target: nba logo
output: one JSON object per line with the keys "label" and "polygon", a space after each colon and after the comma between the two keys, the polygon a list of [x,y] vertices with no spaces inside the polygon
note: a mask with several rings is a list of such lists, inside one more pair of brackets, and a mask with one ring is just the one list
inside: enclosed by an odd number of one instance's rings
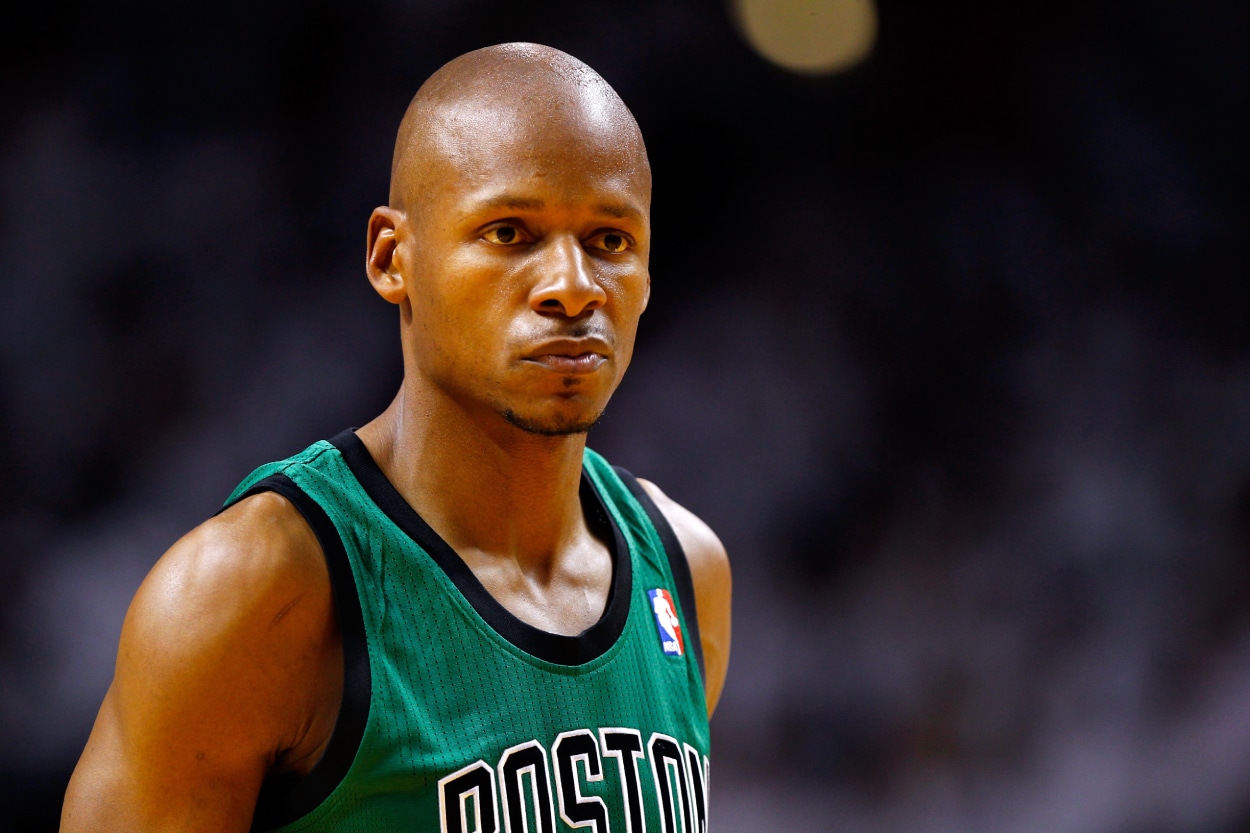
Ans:
{"label": "nba logo", "polygon": [[671,597],[667,590],[660,588],[648,591],[658,631],[662,649],[666,655],[675,656],[683,656],[683,637],[675,606]]}

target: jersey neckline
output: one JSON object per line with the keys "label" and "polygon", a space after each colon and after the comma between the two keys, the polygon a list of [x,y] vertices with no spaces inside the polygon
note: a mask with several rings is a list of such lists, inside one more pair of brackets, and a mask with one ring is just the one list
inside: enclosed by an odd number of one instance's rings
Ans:
{"label": "jersey neckline", "polygon": [[588,523],[608,544],[613,565],[607,603],[599,620],[580,634],[572,636],[551,633],[524,622],[509,611],[490,594],[459,555],[419,514],[403,497],[386,476],[354,429],[348,429],[328,441],[337,449],[368,496],[387,517],[429,555],[484,621],[503,638],[517,648],[543,661],[564,666],[583,665],[603,655],[616,643],[623,631],[629,614],[632,580],[631,558],[623,533],[588,474],[583,467],[580,495]]}

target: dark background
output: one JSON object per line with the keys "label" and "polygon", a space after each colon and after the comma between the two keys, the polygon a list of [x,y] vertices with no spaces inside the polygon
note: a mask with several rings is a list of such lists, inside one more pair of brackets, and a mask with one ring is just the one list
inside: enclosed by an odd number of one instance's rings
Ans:
{"label": "dark background", "polygon": [[720,2],[323,2],[35,5],[0,12],[0,832],[54,830],[62,791],[107,684],[124,607],[147,569],[180,534],[208,515],[250,468],[373,417],[399,384],[396,314],[369,290],[362,271],[365,218],[385,197],[393,133],[409,98],[427,74],[462,51],[505,40],[534,40],[568,50],[601,72],[636,113],[655,171],[653,293],[634,366],[591,443],[701,514],[724,538],[735,564],[735,645],[729,680],[714,726],[713,828],[731,831],[1237,832],[1250,830],[1250,403],[1247,6],[1233,2],[883,2],[873,57],[842,76],[793,76],[755,55]]}

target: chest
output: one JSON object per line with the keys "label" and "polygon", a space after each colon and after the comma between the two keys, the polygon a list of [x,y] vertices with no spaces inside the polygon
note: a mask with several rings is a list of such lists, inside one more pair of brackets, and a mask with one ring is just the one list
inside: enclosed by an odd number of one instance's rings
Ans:
{"label": "chest", "polygon": [[[332,829],[479,831],[566,831],[596,823],[599,830],[702,831],[707,815],[708,732],[701,691],[687,655],[667,652],[645,587],[631,588],[627,617],[608,650],[585,664],[566,666],[541,660],[518,647],[454,598],[391,600],[371,639],[372,695],[368,723],[352,768],[324,812],[341,819]],[[342,826],[360,818],[362,827]]]}

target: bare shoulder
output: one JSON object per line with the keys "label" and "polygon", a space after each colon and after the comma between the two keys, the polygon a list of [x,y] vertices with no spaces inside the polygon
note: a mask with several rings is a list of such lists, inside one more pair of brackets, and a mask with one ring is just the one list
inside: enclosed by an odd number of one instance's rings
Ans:
{"label": "bare shoulder", "polygon": [[[320,724],[335,717],[325,709],[327,673],[341,657],[328,572],[317,539],[294,507],[278,494],[265,493],[247,498],[184,536],[158,561],[137,592],[124,621],[114,678],[66,795],[61,830],[166,829],[247,830],[263,778],[308,743]],[[329,686],[342,685],[329,674]]]}
{"label": "bare shoulder", "polygon": [[285,498],[273,493],[263,493],[244,500],[183,536],[157,563],[139,589],[127,615],[118,663],[131,659],[128,649],[143,648],[146,662],[167,658],[180,664],[229,647],[230,652],[264,650],[277,629],[287,639],[326,612],[312,609],[329,598],[329,578],[318,542],[298,512]]}
{"label": "bare shoulder", "polygon": [[712,577],[728,577],[729,571],[728,555],[718,536],[703,520],[667,495],[653,482],[639,478],[640,484],[652,498],[668,520],[686,553],[692,572],[707,573]]}
{"label": "bare shoulder", "polygon": [[[266,607],[293,594],[297,595],[328,578],[318,541],[301,515],[285,497],[267,491],[245,499],[192,530],[165,553],[142,584],[129,615],[138,616],[149,613],[184,617],[187,603],[199,608],[197,616],[208,615],[211,624],[214,609],[224,614],[245,612],[262,613]],[[178,602],[178,609],[165,607],[170,601]]]}
{"label": "bare shoulder", "polygon": [[686,554],[695,591],[697,614],[706,670],[706,687],[709,715],[713,712],[718,701],[727,671],[730,646],[731,624],[732,577],[728,555],[723,544],[715,533],[703,520],[669,497],[654,483],[640,478],[640,483],[666,517]]}

